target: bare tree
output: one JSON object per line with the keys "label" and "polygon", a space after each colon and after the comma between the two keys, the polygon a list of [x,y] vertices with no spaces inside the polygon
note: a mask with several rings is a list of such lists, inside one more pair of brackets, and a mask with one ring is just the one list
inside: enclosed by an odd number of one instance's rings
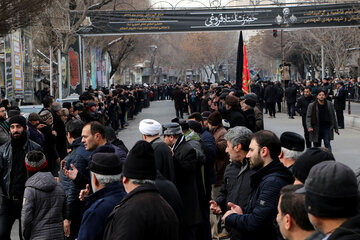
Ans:
{"label": "bare tree", "polygon": [[4,35],[15,29],[25,27],[31,24],[39,13],[45,9],[52,2],[49,0],[0,0],[0,35]]}

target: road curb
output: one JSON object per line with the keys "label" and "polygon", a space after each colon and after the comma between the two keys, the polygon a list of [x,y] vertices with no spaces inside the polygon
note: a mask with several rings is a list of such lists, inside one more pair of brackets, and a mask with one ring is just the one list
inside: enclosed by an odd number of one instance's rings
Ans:
{"label": "road curb", "polygon": [[350,115],[346,114],[344,115],[345,127],[348,128],[356,128],[354,129],[360,130],[360,116],[356,115]]}

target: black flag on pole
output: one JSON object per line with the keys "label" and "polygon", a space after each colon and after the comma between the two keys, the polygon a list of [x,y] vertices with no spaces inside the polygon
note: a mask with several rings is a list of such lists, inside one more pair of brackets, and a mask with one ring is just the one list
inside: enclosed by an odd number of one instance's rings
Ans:
{"label": "black flag on pole", "polygon": [[243,42],[242,31],[240,31],[239,41],[238,46],[237,63],[236,72],[236,86],[240,88],[238,89],[242,89],[242,85],[243,63]]}

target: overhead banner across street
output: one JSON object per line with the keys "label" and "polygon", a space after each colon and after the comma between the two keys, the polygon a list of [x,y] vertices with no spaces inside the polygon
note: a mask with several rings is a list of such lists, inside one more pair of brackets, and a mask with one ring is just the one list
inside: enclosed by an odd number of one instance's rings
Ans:
{"label": "overhead banner across street", "polygon": [[[323,27],[346,26],[353,26],[360,25],[360,3],[347,3],[345,4],[313,5],[266,7],[231,8],[223,9],[170,10],[128,11],[89,11],[86,18],[82,23],[77,33],[84,35],[106,35],[129,34],[171,32],[214,31],[245,30],[260,29],[289,28],[304,28]],[[71,11],[71,22],[76,22],[83,12]]]}

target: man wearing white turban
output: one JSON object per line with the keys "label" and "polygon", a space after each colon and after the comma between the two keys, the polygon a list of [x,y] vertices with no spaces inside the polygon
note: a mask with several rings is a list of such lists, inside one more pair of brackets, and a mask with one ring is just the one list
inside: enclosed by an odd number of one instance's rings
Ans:
{"label": "man wearing white turban", "polygon": [[157,170],[167,179],[173,182],[175,181],[174,165],[173,162],[172,152],[168,145],[160,139],[160,134],[162,130],[162,127],[160,123],[154,120],[150,119],[143,119],[139,124],[139,130],[142,134],[142,139],[150,143],[154,150],[154,154],[156,165]]}

